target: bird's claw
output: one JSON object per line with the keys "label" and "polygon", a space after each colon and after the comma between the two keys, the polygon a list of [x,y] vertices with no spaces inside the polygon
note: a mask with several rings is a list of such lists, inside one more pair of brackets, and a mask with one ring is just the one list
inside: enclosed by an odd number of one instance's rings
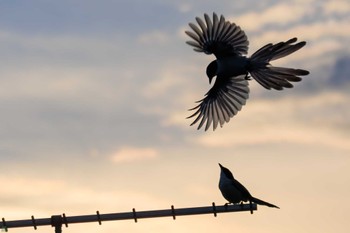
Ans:
{"label": "bird's claw", "polygon": [[244,204],[242,200],[240,203],[241,208],[243,209],[243,206]]}

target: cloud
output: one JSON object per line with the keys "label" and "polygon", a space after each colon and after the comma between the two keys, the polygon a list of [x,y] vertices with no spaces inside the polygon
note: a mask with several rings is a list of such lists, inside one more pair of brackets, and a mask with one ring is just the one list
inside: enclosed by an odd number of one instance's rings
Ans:
{"label": "cloud", "polygon": [[[218,137],[217,138],[214,134],[201,136],[198,141],[200,145],[208,147],[215,147],[219,148],[228,147],[230,148],[238,146],[256,146],[261,145],[284,144],[304,145],[308,146],[321,145],[325,147],[336,148],[334,149],[350,151],[350,146],[347,139],[344,138],[342,134],[338,135],[334,130],[326,129],[316,129],[313,127],[309,127],[302,125],[288,123],[288,126],[279,124],[270,128],[260,127],[262,128],[256,127],[254,131],[254,127],[248,128],[244,131],[242,130],[236,131],[236,135],[232,132],[225,132]],[[258,136],[252,137],[254,133]],[[236,136],[238,132],[240,136]]]}
{"label": "cloud", "polygon": [[[179,74],[178,70],[165,70],[159,74],[157,79],[149,83],[144,87],[143,88],[143,92],[142,92],[145,97],[155,99],[159,98],[161,96],[166,96],[169,92],[183,83],[182,79],[176,78],[175,79],[176,74]],[[183,75],[178,75],[179,78]]]}
{"label": "cloud", "polygon": [[272,29],[260,32],[251,37],[250,38],[250,55],[252,53],[263,45],[269,43],[274,43],[294,37],[297,37],[301,40],[305,40],[307,44],[302,50],[280,60],[274,61],[282,65],[293,63],[303,64],[303,66],[307,65],[307,67],[319,67],[328,64],[332,64],[339,54],[350,52],[350,48],[346,45],[349,41],[349,37],[347,32],[349,27],[349,18],[343,18],[345,19],[333,20],[333,19],[322,21],[316,21],[311,23],[296,25],[295,26],[282,29]]}
{"label": "cloud", "polygon": [[124,46],[119,45],[124,40],[123,35],[112,35],[107,39],[101,36],[92,36],[88,37],[76,34],[68,34],[64,33],[51,35],[52,34],[27,34],[23,32],[16,32],[0,30],[0,41],[4,44],[10,44],[10,48],[3,48],[6,50],[11,49],[11,51],[21,52],[23,54],[33,52],[37,55],[31,59],[36,58],[40,55],[44,55],[51,54],[51,60],[59,56],[64,57],[71,54],[70,62],[73,58],[82,58],[85,56],[89,55],[89,58],[93,58],[97,56],[102,56],[106,54],[118,54]]}
{"label": "cloud", "polygon": [[127,147],[123,147],[115,152],[111,157],[111,160],[116,163],[132,162],[136,161],[153,159],[157,157],[158,156],[158,152],[156,149],[152,148],[139,148]]}
{"label": "cloud", "polygon": [[2,206],[2,211],[6,214],[6,218],[18,219],[31,214],[39,215],[49,217],[49,215],[54,213],[58,214],[65,210],[71,214],[74,213],[85,214],[98,208],[102,208],[106,211],[114,212],[117,211],[130,210],[136,204],[137,209],[144,209],[156,206],[165,206],[166,202],[160,197],[155,197],[153,194],[146,191],[134,190],[127,190],[117,186],[109,185],[108,189],[101,188],[95,189],[91,188],[91,183],[87,186],[83,184],[78,184],[72,179],[62,180],[50,178],[23,176],[11,176],[3,175],[0,179],[2,187],[0,194],[0,202]]}
{"label": "cloud", "polygon": [[138,41],[140,43],[144,45],[152,45],[156,44],[158,45],[163,44],[167,44],[168,43],[170,39],[168,34],[165,32],[164,32],[157,30],[153,30],[155,31],[148,32],[143,34],[139,36]]}
{"label": "cloud", "polygon": [[268,8],[263,11],[251,11],[243,14],[243,15],[236,17],[229,17],[228,20],[239,23],[243,30],[251,31],[260,30],[267,25],[277,25],[282,26],[287,25],[300,20],[304,16],[308,13],[308,8],[301,4],[292,4],[283,2],[285,3],[279,3]]}
{"label": "cloud", "polygon": [[350,56],[348,55],[349,56],[340,57],[335,63],[331,76],[329,80],[329,83],[334,86],[338,86],[339,87],[350,83],[350,79],[349,75],[350,71]]}
{"label": "cloud", "polygon": [[178,9],[181,13],[185,13],[190,12],[193,8],[193,7],[190,3],[186,2],[186,4],[184,1],[183,3],[179,3]]}
{"label": "cloud", "polygon": [[280,62],[283,64],[290,62],[308,60],[307,64],[314,66],[328,64],[332,63],[337,58],[333,55],[350,51],[347,45],[349,42],[349,14],[345,14],[349,11],[349,1],[312,1],[297,1],[277,3],[265,9],[245,12],[239,16],[232,16],[227,19],[238,24],[247,33],[250,43],[250,55],[262,46],[268,43],[274,43],[294,37],[297,37],[302,40],[306,40],[308,44],[302,51],[287,57]]}
{"label": "cloud", "polygon": [[[174,117],[183,122],[188,114],[187,109],[188,109],[194,106],[194,102],[202,97],[207,91],[209,87],[207,79],[205,75],[205,67],[208,62],[200,63],[187,58],[180,61],[174,60],[166,61],[163,65],[157,72],[154,79],[142,87],[142,92],[141,92],[143,100],[148,104],[139,105],[138,109],[141,113],[149,115],[157,115],[162,118],[161,125],[167,127],[177,125],[172,122]],[[203,56],[202,54],[195,54],[199,62]],[[183,125],[187,126],[189,124],[185,123]]]}
{"label": "cloud", "polygon": [[335,14],[338,15],[349,14],[350,10],[350,2],[346,0],[341,0],[333,1],[329,0],[331,1],[324,1],[323,10],[327,15]]}

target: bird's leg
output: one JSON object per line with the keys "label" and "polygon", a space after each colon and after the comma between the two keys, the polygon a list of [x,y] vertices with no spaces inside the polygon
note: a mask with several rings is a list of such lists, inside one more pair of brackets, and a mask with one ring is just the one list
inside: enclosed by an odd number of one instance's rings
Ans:
{"label": "bird's leg", "polygon": [[244,204],[242,200],[240,203],[240,205],[242,210],[243,210],[243,206]]}
{"label": "bird's leg", "polygon": [[251,77],[250,77],[248,72],[247,72],[244,78],[246,80],[251,80]]}
{"label": "bird's leg", "polygon": [[227,209],[227,208],[230,203],[229,202],[224,204],[225,209]]}

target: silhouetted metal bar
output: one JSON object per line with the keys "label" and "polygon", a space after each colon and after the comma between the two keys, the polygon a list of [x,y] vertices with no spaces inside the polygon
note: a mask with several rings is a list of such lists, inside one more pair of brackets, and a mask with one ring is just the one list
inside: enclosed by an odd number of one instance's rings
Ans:
{"label": "silhouetted metal bar", "polygon": [[133,219],[136,223],[138,219],[149,218],[167,217],[171,217],[175,220],[177,216],[197,215],[204,214],[212,214],[216,217],[218,213],[240,212],[245,211],[252,211],[257,210],[257,205],[253,203],[251,204],[229,205],[216,206],[214,202],[211,206],[200,207],[180,208],[175,209],[172,205],[170,209],[157,210],[145,211],[136,211],[134,207],[132,212],[124,212],[118,213],[102,214],[98,211],[92,215],[66,216],[65,214],[61,215],[54,215],[49,218],[45,218],[37,219],[32,216],[31,219],[25,220],[21,220],[7,221],[3,218],[0,224],[0,228],[3,229],[25,227],[34,227],[35,230],[39,226],[50,225],[54,227],[56,232],[61,232],[62,225],[65,224],[66,228],[70,224],[75,223],[94,222],[98,222],[100,225],[102,221],[107,221],[124,220]]}
{"label": "silhouetted metal bar", "polygon": [[[54,227],[55,227],[55,233],[62,233],[62,229],[63,217],[60,215],[53,215],[50,220],[51,220],[51,226]],[[63,216],[65,216],[64,213]]]}

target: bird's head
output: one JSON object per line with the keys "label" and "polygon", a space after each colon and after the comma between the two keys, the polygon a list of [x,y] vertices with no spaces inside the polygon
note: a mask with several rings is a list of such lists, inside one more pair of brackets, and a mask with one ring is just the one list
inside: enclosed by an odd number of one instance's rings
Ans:
{"label": "bird's head", "polygon": [[233,180],[234,179],[233,175],[230,170],[223,166],[219,163],[220,169],[221,169],[221,173],[222,173],[228,178]]}
{"label": "bird's head", "polygon": [[212,80],[217,74],[218,67],[217,62],[217,61],[215,60],[213,61],[207,66],[206,73],[209,79],[209,84],[211,84]]}

